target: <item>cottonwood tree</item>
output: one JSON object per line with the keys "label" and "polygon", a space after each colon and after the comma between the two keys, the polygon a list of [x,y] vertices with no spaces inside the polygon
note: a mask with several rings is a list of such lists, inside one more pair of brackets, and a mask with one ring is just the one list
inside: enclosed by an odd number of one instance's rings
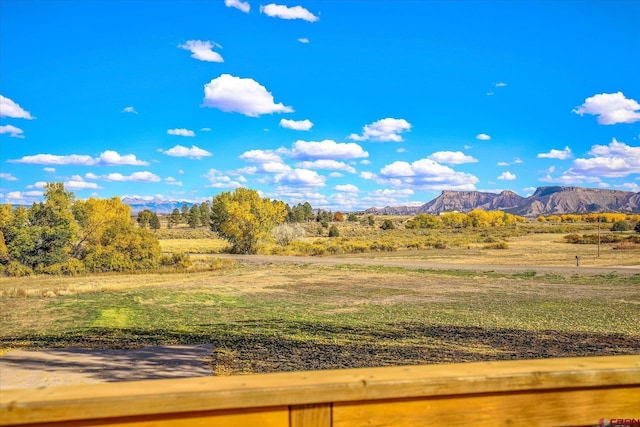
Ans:
{"label": "cottonwood tree", "polygon": [[287,212],[285,203],[278,201],[272,201],[267,198],[261,198],[257,191],[244,188],[239,188],[232,192],[224,192],[214,197],[212,205],[210,219],[211,230],[216,232],[223,238],[229,241],[232,245],[231,252],[252,254],[256,253],[259,245],[262,241],[270,237],[270,233],[275,226],[284,222]]}

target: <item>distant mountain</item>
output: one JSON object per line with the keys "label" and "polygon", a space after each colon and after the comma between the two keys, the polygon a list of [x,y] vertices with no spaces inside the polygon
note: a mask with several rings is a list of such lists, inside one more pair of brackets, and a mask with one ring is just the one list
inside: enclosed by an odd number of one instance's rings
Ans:
{"label": "distant mountain", "polygon": [[640,193],[611,190],[576,187],[551,186],[553,187],[539,187],[533,195],[525,199],[524,203],[513,212],[525,216],[533,216],[555,214],[600,212],[605,211],[636,212],[640,211]]}
{"label": "distant mountain", "polygon": [[423,213],[436,214],[451,211],[467,212],[474,209],[493,210],[500,210],[528,217],[534,217],[540,215],[599,212],[605,211],[612,212],[640,212],[640,193],[610,190],[575,187],[550,186],[538,188],[533,195],[525,198],[512,191],[507,190],[498,194],[478,191],[455,191],[445,190],[436,198],[417,208],[405,206],[368,209],[365,213],[382,214],[393,214],[397,215]]}
{"label": "distant mountain", "polygon": [[134,215],[143,210],[147,209],[158,214],[170,214],[176,207],[179,211],[185,202],[189,208],[194,204],[192,202],[178,201],[170,201],[163,199],[149,198],[125,197],[122,198],[122,202],[130,206],[131,210]]}

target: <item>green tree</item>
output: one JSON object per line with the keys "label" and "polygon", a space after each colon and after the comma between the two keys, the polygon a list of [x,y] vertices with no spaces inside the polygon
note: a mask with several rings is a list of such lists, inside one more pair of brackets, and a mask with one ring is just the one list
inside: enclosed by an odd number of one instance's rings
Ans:
{"label": "green tree", "polygon": [[45,201],[31,206],[28,211],[28,223],[31,228],[30,232],[35,243],[29,254],[23,254],[21,263],[33,268],[37,266],[43,267],[66,262],[69,258],[74,243],[77,238],[78,228],[71,209],[74,201],[73,193],[65,190],[63,183],[48,183],[44,185],[45,193]]}
{"label": "green tree", "polygon": [[201,203],[199,207],[200,215],[200,224],[206,227],[209,223],[210,217],[210,203],[211,202],[208,201]]}
{"label": "green tree", "polygon": [[174,208],[172,212],[168,217],[168,228],[173,228],[173,226],[178,225],[181,221],[182,217],[180,211],[178,208]]}
{"label": "green tree", "polygon": [[189,211],[190,209],[186,202],[181,205],[181,210],[180,208],[182,222],[186,222],[188,218]]}
{"label": "green tree", "polygon": [[232,244],[232,253],[256,253],[260,242],[269,237],[273,227],[284,222],[287,213],[285,203],[278,201],[272,201],[267,198],[261,198],[256,191],[244,188],[239,188],[232,192],[224,192],[214,197],[211,212],[211,229]]}
{"label": "green tree", "polygon": [[187,221],[188,225],[192,228],[197,228],[200,224],[201,213],[199,208],[197,204],[193,204],[189,210],[189,211],[187,215]]}
{"label": "green tree", "polygon": [[154,212],[152,212],[150,220],[150,228],[154,230],[158,230],[161,228],[161,224],[159,216]]}
{"label": "green tree", "polygon": [[147,227],[150,223],[153,212],[147,209],[143,209],[145,210],[140,211],[137,216],[137,222],[142,229],[146,229]]}
{"label": "green tree", "polygon": [[339,237],[340,234],[339,231],[338,227],[335,225],[331,225],[331,227],[329,227],[329,229],[328,233],[329,237]]}

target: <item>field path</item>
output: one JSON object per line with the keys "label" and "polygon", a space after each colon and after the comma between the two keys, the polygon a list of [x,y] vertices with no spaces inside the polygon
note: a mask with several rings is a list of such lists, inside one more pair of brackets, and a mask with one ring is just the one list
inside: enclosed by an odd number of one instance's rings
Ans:
{"label": "field path", "polygon": [[213,345],[193,345],[191,346],[151,346],[132,350],[98,349],[81,349],[77,348],[33,350],[12,350],[0,357],[0,389],[31,388],[122,381],[192,377],[211,375],[210,361]]}
{"label": "field path", "polygon": [[588,266],[550,266],[528,265],[513,265],[433,262],[421,260],[390,258],[383,257],[377,258],[360,258],[351,256],[331,257],[310,257],[288,256],[260,255],[216,254],[217,258],[232,259],[242,263],[257,265],[280,264],[301,264],[328,265],[332,266],[349,264],[353,265],[399,267],[410,269],[457,270],[468,270],[481,272],[490,271],[510,274],[528,271],[535,271],[540,274],[559,274],[564,275],[581,274],[594,275],[614,273],[620,275],[629,275],[640,274],[640,265],[628,266],[600,266],[596,267]]}

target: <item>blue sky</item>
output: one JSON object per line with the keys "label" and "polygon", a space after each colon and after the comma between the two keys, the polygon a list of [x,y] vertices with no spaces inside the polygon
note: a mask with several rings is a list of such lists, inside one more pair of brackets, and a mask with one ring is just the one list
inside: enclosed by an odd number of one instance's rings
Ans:
{"label": "blue sky", "polygon": [[43,183],[60,180],[80,198],[113,196],[200,202],[240,186],[258,190],[264,196],[294,204],[307,201],[316,207],[347,211],[392,205],[418,205],[433,199],[443,190],[514,191],[525,197],[541,186],[562,184],[640,192],[640,2],[630,1],[295,1],[261,2],[236,0],[196,1],[64,1],[0,0],[0,202],[18,204],[41,200]]}

